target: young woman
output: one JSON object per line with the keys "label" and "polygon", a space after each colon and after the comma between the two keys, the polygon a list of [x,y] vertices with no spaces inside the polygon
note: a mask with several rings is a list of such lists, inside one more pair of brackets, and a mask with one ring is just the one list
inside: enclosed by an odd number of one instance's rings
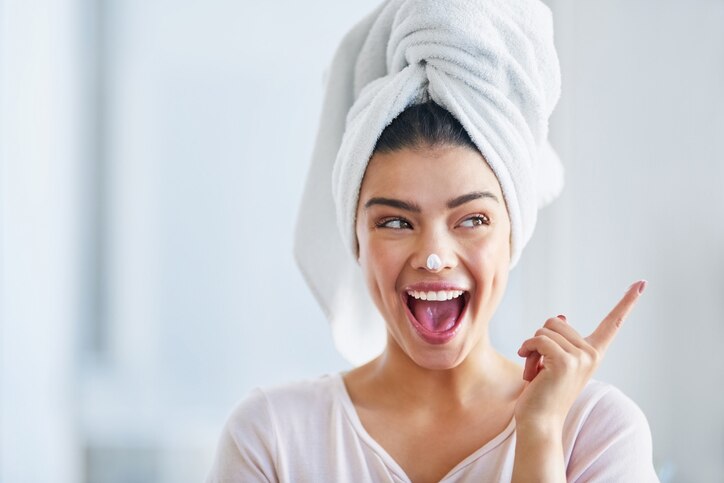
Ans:
{"label": "young woman", "polygon": [[[553,62],[540,48],[534,58],[518,51],[520,46],[543,44],[536,36],[545,29],[531,21],[523,6],[545,13],[537,2],[387,1],[348,36],[342,45],[357,44],[356,65],[373,64],[374,52],[395,52],[405,44],[405,62],[386,77],[357,76],[353,106],[341,105],[347,115],[343,138],[329,148],[318,147],[310,178],[322,181],[319,188],[308,182],[306,200],[310,216],[300,215],[300,229],[312,234],[317,252],[302,269],[334,325],[337,344],[348,347],[370,343],[363,336],[375,320],[364,311],[364,300],[370,300],[385,326],[384,347],[374,358],[349,371],[272,388],[254,390],[232,413],[222,433],[209,482],[345,482],[590,481],[657,482],[652,463],[651,437],[646,418],[632,401],[613,386],[590,379],[622,323],[644,289],[646,281],[635,281],[592,334],[583,338],[561,314],[542,321],[542,327],[519,347],[523,365],[504,358],[489,342],[488,325],[505,292],[509,273],[532,230],[531,210],[541,205],[531,173],[541,172],[539,157],[526,155],[545,140],[544,132],[533,126],[536,114],[547,118],[555,102],[542,86],[520,89],[521,61],[471,94],[489,100],[474,107],[475,118],[461,105],[470,86],[507,60],[523,57],[548,65]],[[455,83],[471,50],[483,56],[496,48],[518,53],[494,56],[499,61],[473,73],[472,81]],[[363,286],[346,273],[339,275],[338,250],[327,230],[335,218]],[[400,40],[425,30],[433,30],[432,51],[415,60],[421,42]],[[494,33],[479,36],[477,23],[493,19],[488,27],[506,31],[505,42],[488,44]],[[449,50],[437,50],[441,42],[461,48],[463,60],[435,65],[436,59],[452,57]],[[340,117],[329,114],[340,107],[328,92],[322,119],[338,126]],[[387,49],[373,48],[382,24],[390,37],[382,36]],[[335,89],[344,69],[333,69],[328,89]],[[509,33],[526,31],[533,42],[520,43]],[[357,319],[361,337],[349,337],[351,319]],[[503,103],[483,116],[491,98]],[[507,130],[495,122],[508,115]],[[537,189],[556,177],[542,176]],[[332,178],[331,197],[322,196]],[[356,44],[354,31],[365,33]],[[412,84],[408,97],[399,94]],[[330,132],[320,128],[320,140]],[[507,97],[489,91],[492,86]]]}

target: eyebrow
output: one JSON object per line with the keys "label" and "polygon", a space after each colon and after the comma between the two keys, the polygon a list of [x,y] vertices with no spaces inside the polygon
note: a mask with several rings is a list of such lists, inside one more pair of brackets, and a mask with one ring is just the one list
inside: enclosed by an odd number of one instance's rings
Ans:
{"label": "eyebrow", "polygon": [[[391,198],[379,197],[373,197],[364,204],[366,209],[375,205],[381,205],[388,206],[416,213],[420,213],[422,211],[419,205],[415,203]],[[476,191],[460,196],[448,201],[446,205],[450,209],[458,207],[468,202],[478,199],[489,198],[499,203],[498,198],[492,193],[488,191]]]}
{"label": "eyebrow", "polygon": [[460,196],[451,200],[447,202],[447,207],[451,209],[462,205],[470,201],[477,200],[475,199],[489,198],[499,203],[498,198],[492,193],[488,191],[477,191],[471,193]]}
{"label": "eyebrow", "polygon": [[388,206],[416,213],[421,213],[421,208],[417,204],[400,200],[390,198],[378,197],[374,197],[365,202],[365,209],[369,208],[374,205],[381,205]]}

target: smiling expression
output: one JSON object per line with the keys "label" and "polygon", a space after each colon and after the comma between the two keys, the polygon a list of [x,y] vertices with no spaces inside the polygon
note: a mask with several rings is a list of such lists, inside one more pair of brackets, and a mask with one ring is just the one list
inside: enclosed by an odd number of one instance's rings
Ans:
{"label": "smiling expression", "polygon": [[[398,348],[417,364],[430,369],[454,368],[483,344],[488,344],[488,323],[501,299],[507,283],[510,260],[510,222],[497,178],[479,153],[467,147],[444,146],[434,148],[404,149],[389,153],[376,153],[369,162],[360,191],[356,222],[356,232],[359,249],[359,262],[372,298],[387,323],[388,337],[387,351]],[[440,269],[432,270],[427,267],[428,256],[434,253],[441,259]],[[416,315],[426,311],[440,315],[434,323]],[[439,305],[421,300],[431,299],[451,299]]]}

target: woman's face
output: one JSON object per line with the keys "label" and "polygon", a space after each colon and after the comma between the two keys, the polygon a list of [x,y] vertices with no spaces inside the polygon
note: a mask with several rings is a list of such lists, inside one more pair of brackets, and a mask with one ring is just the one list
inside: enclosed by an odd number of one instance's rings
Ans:
{"label": "woman's face", "polygon": [[[510,222],[498,181],[480,153],[464,146],[445,146],[433,148],[407,149],[373,156],[366,170],[361,188],[357,214],[356,233],[359,246],[359,262],[372,298],[386,321],[388,330],[388,351],[394,343],[419,366],[431,369],[445,369],[457,366],[480,344],[488,344],[487,325],[502,297],[507,281],[510,259]],[[439,269],[432,270],[427,267],[427,258],[435,253],[442,262]]]}

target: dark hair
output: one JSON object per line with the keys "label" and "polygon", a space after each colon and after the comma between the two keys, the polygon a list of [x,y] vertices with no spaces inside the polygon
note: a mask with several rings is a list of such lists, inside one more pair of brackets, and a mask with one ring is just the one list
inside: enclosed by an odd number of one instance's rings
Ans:
{"label": "dark hair", "polygon": [[476,151],[479,150],[461,124],[450,112],[433,101],[429,100],[422,103],[409,106],[390,123],[383,131],[376,143],[373,153],[388,153],[407,148],[412,149],[443,146],[459,146],[468,147]]}

